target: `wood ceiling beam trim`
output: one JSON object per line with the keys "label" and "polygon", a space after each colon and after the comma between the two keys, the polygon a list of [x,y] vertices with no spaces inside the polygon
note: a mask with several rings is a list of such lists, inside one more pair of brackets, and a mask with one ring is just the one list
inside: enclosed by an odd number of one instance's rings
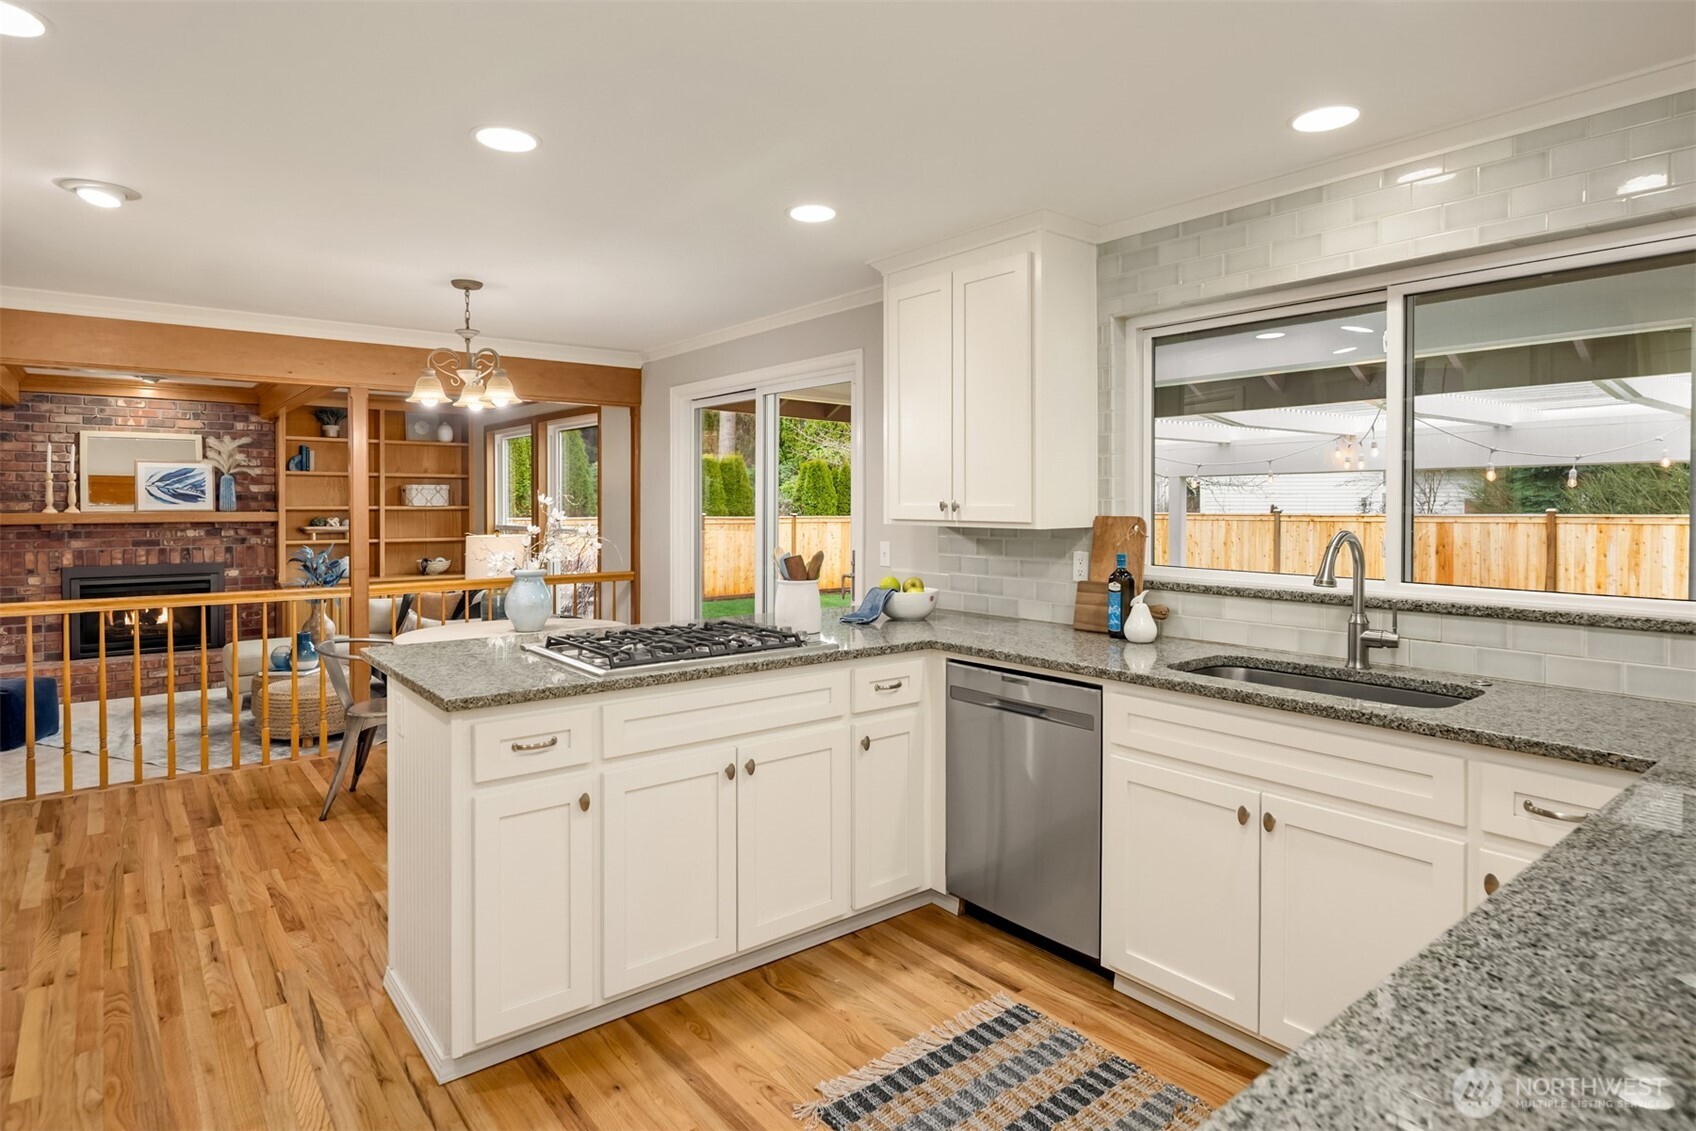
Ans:
{"label": "wood ceiling beam trim", "polygon": [[59,393],[77,395],[179,401],[196,401],[253,405],[259,401],[259,388],[242,388],[164,383],[152,384],[115,377],[109,378],[23,373],[19,383],[22,391]]}
{"label": "wood ceiling beam trim", "polygon": [[331,394],[333,390],[328,386],[267,384],[259,386],[257,400],[260,417],[269,420],[274,420],[294,408]]}
{"label": "wood ceiling beam trim", "polygon": [[19,404],[23,375],[23,369],[9,365],[0,367],[0,406],[9,407]]}
{"label": "wood ceiling beam trim", "polygon": [[[9,309],[0,310],[0,363],[45,367],[129,370],[172,376],[221,377],[258,383],[363,388],[375,392],[410,392],[427,351],[412,347]],[[641,372],[638,368],[510,357],[502,359],[518,395],[526,401],[635,405],[641,401]]]}

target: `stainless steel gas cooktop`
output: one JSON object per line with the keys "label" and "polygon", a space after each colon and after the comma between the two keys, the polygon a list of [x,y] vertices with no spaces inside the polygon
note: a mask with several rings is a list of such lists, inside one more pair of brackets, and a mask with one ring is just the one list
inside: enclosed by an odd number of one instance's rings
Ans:
{"label": "stainless steel gas cooktop", "polygon": [[838,646],[788,629],[731,620],[716,620],[697,623],[588,630],[551,634],[540,644],[525,645],[525,649],[564,664],[584,674],[599,676],[642,669],[786,650],[818,651],[833,650]]}

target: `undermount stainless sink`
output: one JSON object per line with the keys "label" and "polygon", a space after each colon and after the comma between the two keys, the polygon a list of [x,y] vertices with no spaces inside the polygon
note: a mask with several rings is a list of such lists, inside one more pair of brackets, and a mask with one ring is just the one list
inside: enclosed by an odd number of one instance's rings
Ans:
{"label": "undermount stainless sink", "polygon": [[1185,669],[1191,674],[1225,679],[1246,683],[1319,693],[1398,706],[1437,708],[1451,707],[1477,697],[1480,692],[1426,690],[1368,682],[1342,674],[1326,675],[1231,664],[1215,664]]}

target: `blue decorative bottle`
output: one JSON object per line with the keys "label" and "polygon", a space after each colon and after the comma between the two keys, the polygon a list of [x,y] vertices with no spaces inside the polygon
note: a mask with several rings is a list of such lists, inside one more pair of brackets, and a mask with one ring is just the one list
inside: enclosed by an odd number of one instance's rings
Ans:
{"label": "blue decorative bottle", "polygon": [[1107,582],[1107,630],[1110,636],[1124,638],[1126,602],[1134,595],[1134,579],[1127,567],[1127,554],[1118,553],[1116,569],[1110,575]]}

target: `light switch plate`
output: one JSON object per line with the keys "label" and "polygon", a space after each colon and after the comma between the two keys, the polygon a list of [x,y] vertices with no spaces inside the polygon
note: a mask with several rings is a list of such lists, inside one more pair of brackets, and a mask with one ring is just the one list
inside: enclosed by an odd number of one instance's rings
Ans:
{"label": "light switch plate", "polygon": [[880,541],[878,551],[879,565],[888,567],[891,563],[891,554],[890,543],[887,541]]}
{"label": "light switch plate", "polygon": [[1087,551],[1077,550],[1072,552],[1072,580],[1077,581],[1083,581],[1088,580],[1089,556]]}

